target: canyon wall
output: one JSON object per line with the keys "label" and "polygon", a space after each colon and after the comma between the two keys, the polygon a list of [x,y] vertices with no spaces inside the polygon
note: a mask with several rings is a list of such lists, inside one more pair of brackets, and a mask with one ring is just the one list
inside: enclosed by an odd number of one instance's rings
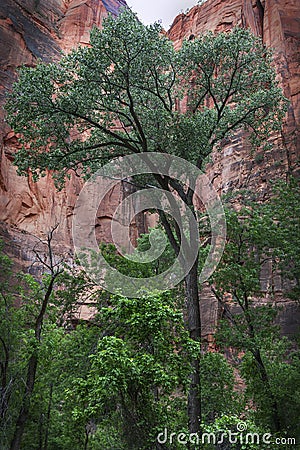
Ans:
{"label": "canyon wall", "polygon": [[275,136],[271,138],[275,145],[269,152],[253,155],[243,136],[236,136],[232,142],[224,142],[221,153],[215,153],[213,157],[213,164],[208,167],[208,171],[219,191],[223,193],[234,188],[253,188],[260,191],[264,196],[268,180],[280,178],[292,173],[296,175],[299,170],[300,142],[299,128],[300,114],[300,6],[298,0],[207,0],[203,5],[194,7],[186,14],[181,14],[176,17],[168,33],[169,38],[174,42],[176,48],[180,47],[182,41],[209,31],[227,31],[236,26],[248,27],[256,35],[262,37],[264,44],[273,49],[275,65],[279,80],[285,95],[290,101],[287,117],[280,136]]}
{"label": "canyon wall", "polygon": [[[103,18],[109,13],[117,14],[120,8],[126,6],[126,0],[2,0],[0,6],[0,148],[1,155],[0,164],[0,235],[4,236],[16,261],[31,261],[30,248],[34,244],[30,235],[42,237],[57,224],[59,224],[55,237],[59,245],[58,251],[71,254],[71,224],[73,208],[83,183],[74,174],[61,192],[57,192],[50,173],[36,184],[29,178],[17,176],[16,168],[12,165],[13,154],[18,147],[18,139],[5,122],[5,116],[3,108],[6,93],[10,90],[17,76],[17,69],[22,65],[34,66],[40,59],[46,62],[59,59],[62,51],[67,52],[76,46],[88,44],[90,32],[93,26],[101,26]],[[119,200],[120,190],[116,189],[106,201],[99,213],[97,228],[98,237],[108,241],[110,237],[107,224],[113,211],[111,203]],[[138,224],[133,224],[133,233],[137,235],[137,227],[143,231],[143,225],[139,217]],[[127,192],[130,187],[122,185],[121,191]]]}
{"label": "canyon wall", "polygon": [[[298,173],[299,165],[300,73],[299,68],[300,46],[300,9],[298,0],[207,0],[203,5],[193,7],[188,13],[176,16],[168,34],[177,49],[183,41],[209,30],[216,31],[228,30],[236,25],[248,27],[257,35],[262,37],[264,43],[273,49],[278,79],[290,103],[286,121],[280,135],[271,137],[275,145],[270,151],[253,155],[244,135],[237,135],[231,140],[223,143],[221,152],[215,152],[212,163],[208,163],[208,173],[220,193],[236,188],[251,188],[260,192],[262,198],[268,195],[267,183],[270,178],[275,179]],[[101,26],[102,20],[108,13],[117,14],[120,8],[126,5],[125,0],[2,0],[0,6],[0,107],[4,105],[5,95],[16,79],[16,70],[23,64],[34,66],[38,60],[49,61],[60,57],[61,52],[89,42],[89,32],[94,25]],[[61,192],[56,192],[50,173],[36,184],[29,178],[19,177],[12,163],[13,154],[18,146],[17,138],[7,125],[1,107],[0,114],[0,233],[8,244],[11,253],[17,261],[28,265],[32,263],[31,249],[35,242],[34,236],[41,237],[58,222],[59,226],[56,234],[59,250],[65,254],[72,255],[71,226],[73,208],[82,185],[80,180],[73,175]],[[125,184],[109,198],[99,213],[97,230],[101,239],[109,241],[111,216],[114,204],[122,192],[126,195],[130,186]],[[206,336],[211,333],[219,313],[215,300],[205,291],[204,319]],[[285,319],[289,332],[296,327],[294,306],[290,304],[289,319]],[[138,231],[144,231],[145,225],[139,217],[133,227],[135,236]],[[267,272],[265,284],[272,283],[271,274]],[[281,286],[277,288],[280,301]]]}
{"label": "canyon wall", "polygon": [[[207,173],[220,193],[225,193],[233,189],[248,189],[257,192],[262,200],[269,196],[269,181],[287,177],[290,175],[299,176],[300,140],[299,128],[300,110],[300,5],[298,0],[208,0],[201,5],[193,7],[188,13],[177,15],[168,33],[176,48],[180,47],[184,39],[190,39],[208,31],[220,32],[229,30],[236,26],[248,27],[256,35],[261,37],[265,45],[273,49],[274,59],[278,80],[290,102],[286,119],[279,136],[270,136],[270,141],[274,144],[271,150],[253,154],[244,134],[236,134],[233,139],[227,140],[223,144],[220,152],[214,152],[211,163],[207,165]],[[271,265],[263,268],[261,276],[262,296],[257,302],[274,303],[282,308],[278,320],[285,335],[297,335],[300,322],[299,306],[284,297],[281,277],[273,273]],[[201,293],[202,332],[210,341],[216,323],[222,313],[215,298],[205,285]]]}

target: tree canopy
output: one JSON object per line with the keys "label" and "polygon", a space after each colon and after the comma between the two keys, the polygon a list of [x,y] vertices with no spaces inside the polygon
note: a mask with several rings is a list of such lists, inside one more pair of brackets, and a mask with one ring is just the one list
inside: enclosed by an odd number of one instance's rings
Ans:
{"label": "tree canopy", "polygon": [[[29,168],[36,178],[47,169],[54,170],[61,181],[68,168],[89,173],[115,156],[131,153],[152,152],[164,152],[181,156],[200,167],[205,157],[211,153],[213,146],[226,136],[240,128],[247,128],[255,138],[264,139],[273,129],[277,129],[284,114],[285,101],[275,79],[275,72],[271,65],[271,53],[262,44],[261,40],[245,29],[237,28],[227,33],[207,33],[191,41],[185,41],[180,50],[176,52],[158,24],[143,26],[130,10],[125,10],[116,18],[109,16],[104,22],[103,29],[94,28],[91,33],[90,46],[77,48],[58,62],[50,64],[39,63],[35,68],[21,67],[20,76],[7,102],[8,120],[14,130],[22,135],[23,147],[16,156],[15,162],[21,174],[27,174]],[[183,107],[183,99],[187,99],[187,106]]]}

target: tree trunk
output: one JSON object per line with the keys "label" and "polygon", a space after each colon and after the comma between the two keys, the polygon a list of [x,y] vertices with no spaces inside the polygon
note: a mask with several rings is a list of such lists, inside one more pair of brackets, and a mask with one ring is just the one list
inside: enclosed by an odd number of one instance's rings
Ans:
{"label": "tree trunk", "polygon": [[52,405],[53,391],[53,384],[51,381],[50,386],[49,399],[47,412],[46,419],[46,427],[45,432],[44,445],[43,450],[47,450],[48,446],[49,429],[50,425],[50,418]]}
{"label": "tree trunk", "polygon": [[31,397],[33,392],[36,375],[37,363],[37,356],[35,352],[30,358],[28,365],[26,385],[21,407],[19,413],[18,418],[16,424],[14,435],[11,443],[10,450],[20,450],[21,441],[24,431],[29,415]]}
{"label": "tree trunk", "polygon": [[[185,279],[187,304],[188,324],[188,330],[192,339],[200,343],[201,339],[201,329],[200,308],[199,301],[198,278],[198,258]],[[200,371],[200,351],[199,353],[199,357],[191,362],[193,371],[191,375],[191,381],[188,399],[188,408],[189,430],[190,433],[197,433],[200,431],[201,415],[201,394]]]}
{"label": "tree trunk", "polygon": [[[34,350],[29,360],[27,370],[27,377],[25,389],[23,396],[20,410],[18,416],[10,448],[10,450],[19,450],[21,445],[22,438],[29,415],[30,409],[30,404],[36,378],[36,374],[38,362],[38,357],[37,350]],[[35,337],[37,346],[40,344],[43,323],[47,308],[54,285],[56,277],[60,274],[59,270],[55,272],[52,269],[52,276],[43,299],[40,311],[35,323],[34,329],[35,331]],[[50,258],[52,257],[51,246],[50,248],[51,239],[48,238]],[[52,268],[52,261],[51,259],[51,270]]]}
{"label": "tree trunk", "polygon": [[[191,375],[191,380],[188,397],[188,411],[189,433],[199,433],[201,421],[201,391],[200,368],[201,344],[201,325],[198,281],[198,264],[199,260],[198,255],[195,261],[189,272],[185,277],[185,284],[187,308],[187,317],[188,315],[187,325],[190,336],[193,340],[199,342],[199,357],[191,361],[192,372]],[[184,250],[183,255],[179,260],[184,270],[193,254],[192,250],[194,246],[198,247],[199,230],[195,228],[192,222],[190,222],[190,234],[188,239],[181,231],[181,227],[174,224],[175,232],[175,236],[172,230],[172,226],[168,221],[167,217],[160,209],[158,212],[169,241],[177,257],[180,257],[180,247],[182,246]],[[193,189],[189,188],[188,194],[177,191],[179,195],[183,198],[186,205],[191,211],[197,224],[197,219],[193,203]],[[168,182],[164,179],[158,179],[162,188],[171,192]],[[177,204],[172,202],[172,197],[169,198],[171,210],[177,211]],[[178,242],[174,239],[176,234]]]}
{"label": "tree trunk", "polygon": [[279,432],[281,429],[280,418],[278,404],[274,395],[272,391],[269,379],[266,368],[262,359],[260,350],[256,349],[253,353],[253,355],[256,361],[260,375],[262,381],[267,391],[267,395],[269,396],[271,403],[271,414],[273,426],[275,432]]}

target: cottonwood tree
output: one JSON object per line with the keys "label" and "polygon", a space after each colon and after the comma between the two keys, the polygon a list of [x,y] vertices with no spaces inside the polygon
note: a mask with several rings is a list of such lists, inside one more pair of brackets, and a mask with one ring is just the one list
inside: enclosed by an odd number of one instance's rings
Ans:
{"label": "cottonwood tree", "polygon": [[[161,152],[182,157],[201,169],[204,161],[222,139],[241,129],[247,129],[256,144],[278,127],[284,114],[284,99],[275,79],[275,73],[271,66],[270,52],[249,31],[237,28],[228,33],[208,33],[184,44],[177,53],[158,25],[144,26],[128,8],[116,18],[108,17],[104,22],[102,31],[96,28],[91,31],[90,46],[76,49],[57,63],[48,64],[40,63],[34,68],[23,67],[7,105],[9,123],[16,132],[21,134],[23,147],[14,158],[20,174],[27,175],[29,170],[35,180],[47,170],[52,170],[57,181],[62,183],[70,168],[88,176],[105,163],[118,156],[154,152]],[[198,285],[198,259],[185,277],[189,335],[195,340],[201,341],[201,328]],[[199,389],[199,358],[193,360],[188,410],[190,432],[199,431],[201,412]],[[156,173],[152,183],[179,196],[195,216],[194,191],[176,180]],[[178,254],[181,241],[186,238],[189,248],[195,248],[197,236],[185,237],[167,214],[160,212],[160,219],[175,253]],[[184,97],[188,99],[187,111],[182,113],[178,105]]]}

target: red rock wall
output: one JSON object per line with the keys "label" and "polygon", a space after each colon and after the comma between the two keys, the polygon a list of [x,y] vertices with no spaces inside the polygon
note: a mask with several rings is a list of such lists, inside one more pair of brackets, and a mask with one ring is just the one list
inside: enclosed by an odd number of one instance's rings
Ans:
{"label": "red rock wall", "polygon": [[[250,187],[260,190],[263,196],[269,178],[283,177],[287,172],[296,171],[299,155],[299,87],[299,53],[300,21],[299,0],[207,0],[203,5],[192,8],[186,15],[182,14],[176,17],[168,34],[177,49],[181,44],[182,40],[209,30],[218,31],[231,29],[235,25],[247,26],[256,34],[262,36],[265,44],[273,47],[278,75],[286,96],[291,100],[287,120],[282,135],[274,138],[277,144],[272,150],[262,155],[253,156],[243,136],[237,136],[228,143],[224,143],[222,152],[214,155],[214,164],[209,165],[209,172],[219,190],[225,192],[231,188]],[[109,11],[116,14],[120,6],[125,6],[125,0],[2,0],[0,6],[0,107],[4,102],[5,92],[9,89],[16,77],[16,69],[23,64],[34,65],[39,57],[46,61],[59,57],[60,50],[68,51],[79,44],[88,44],[89,32],[93,25],[99,26]],[[1,153],[0,170],[0,220],[12,233],[12,237],[21,236],[20,232],[29,232],[35,235],[41,235],[55,224],[60,223],[57,238],[69,248],[72,210],[82,184],[73,176],[61,193],[56,193],[50,174],[36,184],[29,179],[18,177],[11,163],[12,155],[17,145],[17,139],[4,122],[4,113],[0,110],[0,149]],[[110,218],[110,214],[104,211],[98,222],[104,226],[99,228],[99,235],[103,238],[107,238],[107,222]]]}
{"label": "red rock wall", "polygon": [[291,101],[282,135],[271,137],[275,144],[272,150],[258,155],[251,155],[251,150],[243,136],[236,136],[234,140],[228,143],[224,143],[221,154],[214,154],[214,164],[208,167],[208,172],[221,193],[233,188],[251,188],[260,191],[263,196],[266,190],[267,180],[280,178],[289,173],[296,174],[299,170],[300,142],[299,132],[300,108],[300,72],[299,68],[300,54],[300,5],[298,0],[207,0],[203,5],[193,7],[187,14],[181,14],[176,17],[168,33],[169,38],[174,41],[175,47],[179,48],[183,40],[188,38],[192,35],[196,36],[206,31],[226,31],[238,26],[250,28],[253,33],[262,37],[264,44],[273,48],[277,73],[285,95]]}
{"label": "red rock wall", "polygon": [[[126,5],[125,0],[1,0],[0,7],[0,152],[0,223],[2,223],[2,231],[8,240],[14,241],[16,257],[28,259],[27,251],[22,257],[22,250],[30,241],[24,233],[30,233],[37,236],[42,236],[55,225],[59,223],[56,239],[60,244],[62,250],[70,248],[71,242],[71,221],[73,208],[78,194],[81,188],[81,182],[74,176],[68,181],[64,190],[58,193],[55,189],[50,173],[36,184],[29,179],[17,175],[15,167],[11,163],[13,154],[18,145],[16,137],[4,121],[4,112],[2,107],[5,101],[5,94],[11,87],[16,77],[16,69],[24,64],[34,66],[39,58],[48,61],[59,58],[61,50],[66,52],[80,44],[87,44],[89,40],[89,33],[93,26],[101,26],[102,20],[109,13],[117,14],[119,8]],[[111,215],[107,204],[107,211],[103,211],[103,231],[101,227],[101,211],[98,220],[100,224],[99,233],[102,239],[110,239],[105,230],[107,219]],[[9,237],[4,230],[9,231]]]}
{"label": "red rock wall", "polygon": [[[273,136],[274,147],[265,153],[253,154],[244,136],[237,134],[234,139],[223,144],[221,153],[214,152],[213,163],[207,165],[207,172],[219,191],[223,193],[234,188],[252,189],[260,194],[262,199],[268,195],[268,180],[282,178],[290,174],[299,175],[300,141],[299,137],[300,103],[300,4],[298,0],[208,0],[203,5],[192,8],[188,13],[177,15],[167,35],[174,41],[175,47],[179,48],[183,40],[188,38],[192,35],[196,36],[207,31],[226,31],[237,25],[249,28],[257,35],[262,37],[264,44],[273,48],[275,63],[279,81],[286,97],[291,101],[281,136]],[[284,334],[289,335],[294,335],[298,332],[300,320],[298,305],[286,299],[283,295],[280,277],[275,280],[270,266],[262,272],[262,285],[273,286],[275,297],[270,297],[269,290],[262,291],[262,297],[259,302],[273,302],[283,307],[278,319]],[[213,333],[220,314],[218,305],[207,286],[203,286],[201,297],[202,334],[209,340]]]}

